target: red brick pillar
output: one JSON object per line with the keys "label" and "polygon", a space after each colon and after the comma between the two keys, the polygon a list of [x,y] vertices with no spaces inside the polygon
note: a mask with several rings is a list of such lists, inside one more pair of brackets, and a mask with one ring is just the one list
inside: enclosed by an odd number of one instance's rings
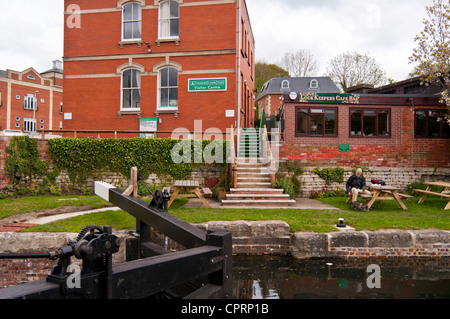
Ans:
{"label": "red brick pillar", "polygon": [[6,152],[6,148],[9,144],[11,139],[10,137],[0,137],[0,189],[2,189],[8,184],[10,180],[9,179],[6,175],[5,170]]}

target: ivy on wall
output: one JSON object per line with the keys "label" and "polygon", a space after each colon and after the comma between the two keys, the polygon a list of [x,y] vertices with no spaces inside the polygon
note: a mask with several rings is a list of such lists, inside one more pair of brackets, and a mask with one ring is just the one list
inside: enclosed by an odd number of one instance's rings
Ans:
{"label": "ivy on wall", "polygon": [[[175,179],[188,179],[196,165],[222,165],[226,164],[227,148],[227,143],[221,140],[209,141],[202,141],[162,139],[145,139],[141,138],[127,139],[86,139],[65,138],[49,140],[50,152],[54,167],[67,172],[70,180],[74,186],[84,184],[88,178],[100,178],[99,172],[106,171],[113,173],[120,173],[125,177],[129,177],[131,167],[136,166],[144,179],[151,174],[156,174],[160,176],[169,176]],[[215,163],[205,162],[203,151],[216,159]],[[172,154],[174,149],[178,155],[175,163]]]}
{"label": "ivy on wall", "polygon": [[327,185],[329,185],[333,183],[343,183],[344,181],[344,176],[345,170],[342,168],[337,167],[335,168],[325,168],[321,169],[317,167],[311,172],[316,174],[325,181]]}
{"label": "ivy on wall", "polygon": [[44,183],[54,183],[55,179],[59,172],[50,169],[50,163],[40,160],[38,147],[36,141],[28,137],[14,137],[5,151],[7,155],[5,161],[5,171],[10,179],[12,184],[19,185],[31,185],[36,184],[38,180],[43,180]]}

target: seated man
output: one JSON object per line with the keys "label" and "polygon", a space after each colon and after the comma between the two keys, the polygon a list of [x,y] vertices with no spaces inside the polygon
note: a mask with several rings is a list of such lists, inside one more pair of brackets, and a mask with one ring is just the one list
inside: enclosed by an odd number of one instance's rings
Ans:
{"label": "seated man", "polygon": [[358,168],[355,174],[350,177],[346,185],[346,189],[350,196],[353,196],[352,201],[356,203],[359,194],[373,195],[368,191],[366,189],[366,182],[364,177],[362,174],[362,169]]}

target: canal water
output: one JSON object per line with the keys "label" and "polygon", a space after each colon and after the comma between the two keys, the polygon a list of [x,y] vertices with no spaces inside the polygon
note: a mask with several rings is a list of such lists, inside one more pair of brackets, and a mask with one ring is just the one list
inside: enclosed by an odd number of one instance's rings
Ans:
{"label": "canal water", "polygon": [[290,257],[256,257],[238,256],[233,258],[234,297],[238,299],[450,299],[450,258],[442,259],[418,259],[414,258],[396,259],[362,259],[348,260],[344,259],[296,260]]}

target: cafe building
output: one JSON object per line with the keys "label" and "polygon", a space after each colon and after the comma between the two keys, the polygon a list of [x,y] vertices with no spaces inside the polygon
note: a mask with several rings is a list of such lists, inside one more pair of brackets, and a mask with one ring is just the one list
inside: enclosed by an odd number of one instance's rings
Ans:
{"label": "cafe building", "polygon": [[311,168],[318,167],[337,167],[352,168],[360,166],[387,172],[400,171],[417,172],[417,176],[421,177],[420,170],[445,172],[444,176],[450,177],[450,127],[444,119],[447,109],[446,105],[440,103],[440,94],[388,94],[330,93],[329,94],[292,92],[284,94],[284,102],[281,118],[285,120],[284,137],[280,150],[280,161],[294,160],[301,162],[303,166]]}

